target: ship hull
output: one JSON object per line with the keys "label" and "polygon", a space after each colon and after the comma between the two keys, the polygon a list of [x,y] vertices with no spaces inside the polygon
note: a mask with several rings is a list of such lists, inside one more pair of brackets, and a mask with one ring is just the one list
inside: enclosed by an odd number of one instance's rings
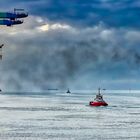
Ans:
{"label": "ship hull", "polygon": [[105,102],[96,102],[92,101],[88,104],[91,106],[107,106],[109,105]]}

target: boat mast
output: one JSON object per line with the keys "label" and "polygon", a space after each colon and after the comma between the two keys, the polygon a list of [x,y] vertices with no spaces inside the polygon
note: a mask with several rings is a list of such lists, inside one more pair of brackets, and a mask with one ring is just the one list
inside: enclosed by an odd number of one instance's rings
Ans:
{"label": "boat mast", "polygon": [[101,91],[100,93],[101,89],[99,87],[98,89],[98,93],[100,96]]}

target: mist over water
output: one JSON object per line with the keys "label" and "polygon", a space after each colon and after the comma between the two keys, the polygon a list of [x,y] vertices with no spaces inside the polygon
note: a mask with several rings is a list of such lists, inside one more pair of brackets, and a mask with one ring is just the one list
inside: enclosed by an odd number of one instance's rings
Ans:
{"label": "mist over water", "polygon": [[34,16],[31,21],[31,23],[29,19],[29,23],[24,26],[28,29],[22,30],[21,28],[17,28],[11,31],[11,34],[7,34],[4,30],[1,35],[2,39],[7,42],[6,46],[4,49],[4,55],[2,63],[1,72],[1,84],[3,89],[9,91],[43,91],[49,88],[56,88],[63,89],[69,87],[77,89],[92,89],[101,86],[109,88],[117,88],[124,89],[129,88],[128,85],[132,86],[134,88],[138,88],[139,77],[138,79],[140,57],[140,53],[138,49],[139,39],[139,31],[113,28],[108,28],[102,22],[99,25],[88,28],[79,28],[73,27],[69,25],[54,24],[50,23],[43,25],[46,23],[38,23],[36,18]]}

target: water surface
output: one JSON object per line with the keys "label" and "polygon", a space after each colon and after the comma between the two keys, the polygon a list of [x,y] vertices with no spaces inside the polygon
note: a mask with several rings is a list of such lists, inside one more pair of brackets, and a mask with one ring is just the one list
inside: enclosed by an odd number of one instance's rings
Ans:
{"label": "water surface", "polygon": [[67,94],[64,92],[55,91],[51,93],[50,92],[42,93],[2,93],[0,96],[0,139],[3,140],[66,140],[114,140],[112,139],[121,140],[131,140],[140,139],[140,93],[110,93],[104,92],[104,99],[108,102],[109,106],[107,107],[92,107],[88,106],[89,101],[95,96],[95,93],[89,92],[80,92],[76,91],[71,94]]}

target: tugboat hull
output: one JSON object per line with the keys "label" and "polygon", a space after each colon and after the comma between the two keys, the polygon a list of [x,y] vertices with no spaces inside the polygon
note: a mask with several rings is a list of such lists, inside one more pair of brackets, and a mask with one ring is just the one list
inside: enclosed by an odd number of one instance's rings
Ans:
{"label": "tugboat hull", "polygon": [[88,104],[91,106],[107,106],[109,105],[105,102],[96,102],[92,101]]}

